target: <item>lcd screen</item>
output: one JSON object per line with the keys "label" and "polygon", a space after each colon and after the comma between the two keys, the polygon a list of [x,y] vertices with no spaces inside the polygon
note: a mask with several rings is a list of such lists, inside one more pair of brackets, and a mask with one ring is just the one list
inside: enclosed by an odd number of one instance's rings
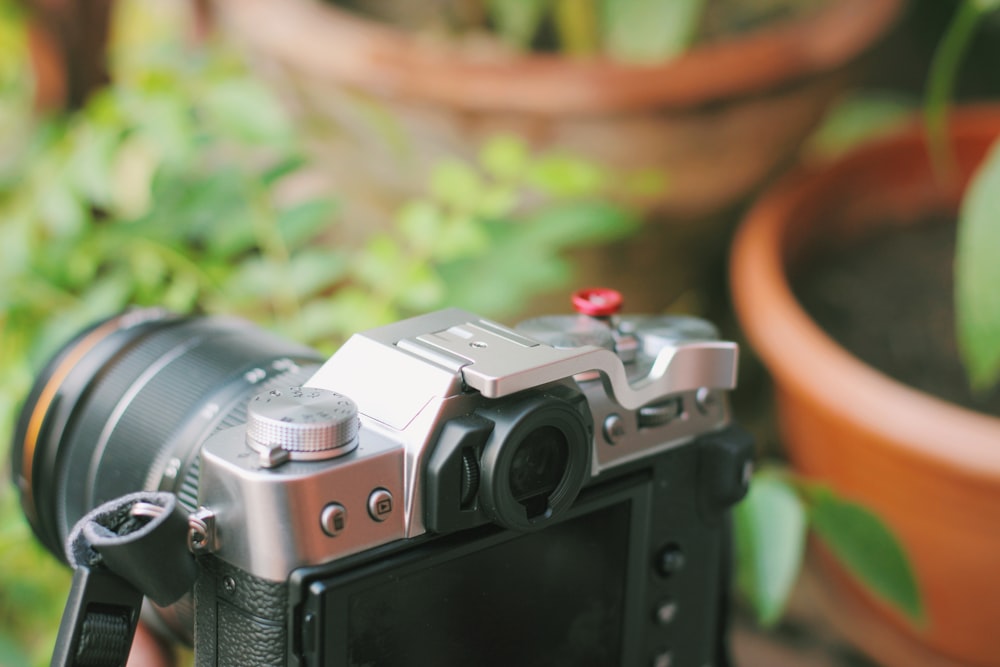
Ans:
{"label": "lcd screen", "polygon": [[600,509],[534,533],[529,533],[430,565],[399,568],[372,586],[353,590],[348,602],[348,664],[355,667],[439,667],[443,665],[474,665],[482,667],[611,667],[620,664],[629,528],[629,503],[625,502]]}

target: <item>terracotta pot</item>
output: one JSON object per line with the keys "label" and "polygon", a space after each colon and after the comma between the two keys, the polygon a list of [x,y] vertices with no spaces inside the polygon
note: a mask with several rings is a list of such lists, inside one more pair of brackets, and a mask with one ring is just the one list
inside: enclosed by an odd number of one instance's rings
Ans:
{"label": "terracotta pot", "polygon": [[[517,133],[539,150],[562,149],[619,170],[657,168],[670,179],[666,193],[649,204],[659,216],[698,230],[681,230],[659,248],[667,254],[656,265],[675,267],[661,276],[646,261],[643,276],[651,283],[681,282],[657,303],[632,302],[633,307],[662,307],[679,293],[700,283],[704,275],[681,267],[704,262],[697,250],[708,237],[721,249],[729,238],[723,221],[696,226],[694,222],[730,207],[786,162],[849,79],[844,69],[884,33],[900,12],[901,0],[833,0],[820,13],[701,47],[666,64],[636,67],[603,59],[577,60],[555,56],[488,52],[436,41],[366,19],[318,0],[216,0],[222,29],[244,43],[253,60],[298,111],[312,146],[337,190],[344,193],[345,219],[362,234],[389,219],[401,200],[426,192],[427,170],[446,156],[472,157],[485,140],[499,133]],[[626,256],[624,264],[643,264]]]}
{"label": "terracotta pot", "polygon": [[928,616],[926,627],[915,627],[856,587],[837,584],[838,592],[879,622],[859,623],[856,611],[832,616],[875,658],[889,665],[1000,665],[1000,572],[1000,420],[937,399],[896,382],[858,360],[832,340],[804,312],[789,289],[788,271],[808,260],[814,249],[863,235],[873,224],[906,223],[937,214],[954,216],[964,184],[1000,130],[1000,109],[970,109],[955,115],[951,129],[961,176],[950,186],[941,185],[932,174],[921,129],[916,123],[901,134],[868,145],[833,163],[811,167],[782,181],[753,207],[735,239],[731,268],[732,291],[737,314],[749,341],[773,376],[776,388],[778,428],[790,460],[806,475],[827,481],[840,492],[876,510],[896,531],[913,562]]}

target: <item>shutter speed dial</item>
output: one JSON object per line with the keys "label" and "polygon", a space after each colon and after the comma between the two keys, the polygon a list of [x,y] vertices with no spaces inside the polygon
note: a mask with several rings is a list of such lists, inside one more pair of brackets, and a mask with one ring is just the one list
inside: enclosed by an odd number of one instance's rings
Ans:
{"label": "shutter speed dial", "polygon": [[359,420],[357,406],[350,398],[325,389],[304,387],[290,387],[262,392],[251,399],[248,407],[247,444],[261,455],[261,466],[273,467],[290,460],[302,461],[323,460],[344,455],[354,450],[358,443]]}

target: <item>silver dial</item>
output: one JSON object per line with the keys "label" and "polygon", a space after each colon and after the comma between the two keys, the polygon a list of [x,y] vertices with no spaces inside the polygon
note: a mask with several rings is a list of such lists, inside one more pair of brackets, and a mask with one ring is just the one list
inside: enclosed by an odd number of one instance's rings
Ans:
{"label": "silver dial", "polygon": [[248,410],[247,443],[275,465],[287,460],[313,460],[330,458],[348,453],[357,446],[359,424],[357,406],[350,398],[328,390],[317,388],[290,387],[262,392],[251,399]]}

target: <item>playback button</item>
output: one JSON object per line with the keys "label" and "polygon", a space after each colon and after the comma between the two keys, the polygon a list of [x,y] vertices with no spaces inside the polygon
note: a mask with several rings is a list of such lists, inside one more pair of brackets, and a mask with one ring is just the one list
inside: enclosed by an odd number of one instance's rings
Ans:
{"label": "playback button", "polygon": [[394,503],[392,495],[389,491],[383,488],[376,488],[370,495],[368,501],[368,510],[372,519],[378,522],[382,522],[390,517],[394,509]]}

